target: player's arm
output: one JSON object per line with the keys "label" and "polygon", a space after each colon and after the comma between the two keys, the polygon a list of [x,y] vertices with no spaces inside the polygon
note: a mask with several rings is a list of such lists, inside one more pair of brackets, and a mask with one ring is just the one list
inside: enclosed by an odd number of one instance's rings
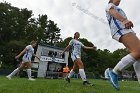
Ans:
{"label": "player's arm", "polygon": [[93,50],[97,51],[95,50],[97,49],[94,45],[93,47],[83,46],[84,49]]}
{"label": "player's arm", "polygon": [[126,18],[125,18],[117,12],[114,8],[115,7],[111,7],[109,10],[109,13],[115,18],[120,21],[124,24],[125,28],[129,29],[133,28],[133,23]]}
{"label": "player's arm", "polygon": [[39,60],[41,59],[36,55],[34,54],[32,55],[35,57]]}
{"label": "player's arm", "polygon": [[67,51],[70,49],[71,45],[68,45],[61,54],[61,56]]}
{"label": "player's arm", "polygon": [[15,58],[16,59],[17,59],[27,51],[27,48],[26,48],[20,52]]}

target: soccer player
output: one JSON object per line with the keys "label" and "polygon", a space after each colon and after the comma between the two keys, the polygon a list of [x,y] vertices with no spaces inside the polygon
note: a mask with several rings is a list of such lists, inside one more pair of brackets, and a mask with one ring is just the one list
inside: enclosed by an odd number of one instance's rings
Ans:
{"label": "soccer player", "polygon": [[[115,89],[119,89],[118,78],[118,76],[119,72],[125,69],[134,64],[135,72],[136,70],[137,77],[140,77],[140,68],[139,70],[140,64],[140,60],[139,62],[140,56],[140,41],[137,37],[133,30],[132,31],[133,25],[133,23],[129,20],[128,20],[126,15],[124,11],[120,8],[118,7],[120,3],[121,0],[109,0],[109,2],[106,8],[106,12],[107,20],[108,20],[111,31],[112,38],[118,41],[124,45],[130,52],[131,53],[127,55],[121,59],[115,67],[110,71],[109,69],[109,77],[112,84]],[[138,66],[139,64],[139,68]]]}
{"label": "soccer player", "polygon": [[34,53],[34,47],[36,46],[37,42],[35,41],[33,41],[29,44],[31,45],[26,46],[26,48],[14,58],[17,59],[24,54],[23,59],[22,57],[22,62],[19,68],[15,69],[12,73],[5,77],[10,80],[11,80],[12,76],[13,76],[21,70],[26,66],[27,66],[28,70],[27,68],[28,80],[36,80],[32,78],[31,75],[31,61],[32,55],[38,58],[39,59]]}
{"label": "soccer player", "polygon": [[89,47],[85,46],[78,40],[80,36],[80,33],[78,32],[77,31],[74,35],[74,39],[72,39],[69,43],[69,45],[65,48],[63,53],[61,54],[63,55],[65,51],[69,50],[71,46],[72,48],[72,50],[71,57],[74,63],[73,68],[68,75],[66,79],[67,82],[70,83],[70,79],[73,75],[75,72],[75,70],[79,68],[79,73],[82,79],[83,83],[83,85],[87,86],[91,86],[93,84],[91,84],[87,81],[84,69],[84,67],[83,63],[81,59],[81,47],[85,49],[97,50],[96,49],[96,47]]}

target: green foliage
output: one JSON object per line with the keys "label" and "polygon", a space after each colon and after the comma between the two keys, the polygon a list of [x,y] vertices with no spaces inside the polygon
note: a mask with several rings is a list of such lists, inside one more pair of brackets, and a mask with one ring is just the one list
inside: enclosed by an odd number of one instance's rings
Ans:
{"label": "green foliage", "polygon": [[54,45],[59,42],[60,42],[61,38],[60,37],[60,29],[56,26],[58,25],[53,22],[54,21],[49,20],[48,22],[47,29],[46,34],[45,32],[46,36],[47,40],[46,38],[46,43],[51,44],[49,45]]}
{"label": "green foliage", "polygon": [[31,40],[36,40],[40,43],[44,43],[54,45],[58,42],[61,41],[60,34],[60,29],[56,26],[58,25],[51,20],[48,20],[48,19],[47,15],[39,15],[38,18],[31,17],[33,16],[32,11],[27,9],[28,8],[21,9],[17,8],[6,2],[2,3],[0,3],[0,61],[4,62],[3,63],[2,67],[6,67],[5,65],[15,66],[16,63],[14,57],[22,50],[23,50],[27,43],[28,45]]}
{"label": "green foliage", "polygon": [[56,46],[64,48],[67,46],[72,38],[73,37],[69,37],[67,38],[63,41],[61,41],[58,43],[56,43]]}

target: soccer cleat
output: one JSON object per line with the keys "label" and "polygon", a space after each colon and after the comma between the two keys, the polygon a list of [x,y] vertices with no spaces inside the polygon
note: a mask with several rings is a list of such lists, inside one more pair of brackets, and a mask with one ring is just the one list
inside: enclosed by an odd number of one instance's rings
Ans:
{"label": "soccer cleat", "polygon": [[118,75],[116,74],[111,70],[109,70],[109,79],[114,88],[118,90],[121,88],[119,88],[118,79]]}
{"label": "soccer cleat", "polygon": [[36,80],[32,78],[30,78],[27,80],[34,81]]}
{"label": "soccer cleat", "polygon": [[107,81],[109,78],[110,67],[109,69],[108,67],[106,72],[105,72],[107,76],[106,77]]}
{"label": "soccer cleat", "polygon": [[70,78],[67,77],[67,78],[64,79],[69,83],[70,83]]}
{"label": "soccer cleat", "polygon": [[13,79],[9,76],[9,75],[5,77],[9,80]]}
{"label": "soccer cleat", "polygon": [[84,81],[83,84],[85,86],[93,86],[95,85],[88,82],[89,81]]}

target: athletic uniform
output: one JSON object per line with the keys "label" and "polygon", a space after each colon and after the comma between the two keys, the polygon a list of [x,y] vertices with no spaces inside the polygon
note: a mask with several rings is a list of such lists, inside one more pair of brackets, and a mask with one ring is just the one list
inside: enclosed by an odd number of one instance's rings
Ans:
{"label": "athletic uniform", "polygon": [[112,38],[118,41],[119,41],[120,37],[128,33],[133,32],[133,33],[135,32],[131,29],[125,29],[125,27],[122,23],[122,22],[116,19],[111,15],[110,15],[109,11],[111,7],[112,8],[113,7],[119,14],[125,18],[127,18],[127,17],[123,10],[112,3],[109,3],[106,8],[105,10],[106,12],[106,16],[109,23],[109,24],[111,31]]}
{"label": "athletic uniform", "polygon": [[[126,29],[124,25],[123,26],[122,22],[116,19],[111,15],[110,16],[109,9],[113,7],[119,14],[125,18],[127,18],[126,15],[123,10],[112,3],[109,3],[106,8],[105,11],[106,9],[106,13],[107,19],[109,23],[110,28],[111,30],[112,38],[118,41],[119,41],[120,37],[121,37],[126,34],[131,32],[133,33],[135,32],[131,29]],[[118,63],[113,69],[114,70],[107,70],[108,76],[111,83],[115,89],[119,90],[120,88],[119,89],[118,76],[119,72],[124,70],[132,65],[136,61],[134,57],[130,54],[127,55],[121,59]]]}
{"label": "athletic uniform", "polygon": [[22,59],[23,59],[23,62],[31,62],[32,55],[34,54],[34,47],[33,49],[32,45],[30,45],[26,46],[26,48],[27,50]]}
{"label": "athletic uniform", "polygon": [[[73,61],[74,62],[77,58],[81,58],[81,47],[84,47],[84,45],[79,41],[75,39],[72,39],[69,43],[69,44],[72,48],[71,57]],[[83,85],[88,86],[93,86],[93,84],[92,84],[87,81],[85,72],[83,68],[79,68],[79,72],[81,79],[82,77]],[[66,79],[67,82],[70,83],[70,79],[74,74],[75,72],[72,68]]]}
{"label": "athletic uniform", "polygon": [[[22,63],[29,62],[31,62],[31,59],[34,52],[34,47],[33,49],[32,45],[27,45],[29,46],[26,46],[27,51],[25,53],[22,59],[23,59]],[[11,80],[11,79],[14,75],[20,71],[19,67],[18,69],[17,67],[14,71],[7,76],[5,77],[10,80]],[[27,70],[27,74],[29,79],[27,80],[36,80],[31,77],[31,69],[29,67]]]}
{"label": "athletic uniform", "polygon": [[81,58],[81,47],[84,47],[84,45],[79,41],[75,39],[72,39],[69,43],[69,44],[72,48],[72,50],[71,57],[74,62],[77,58]]}

